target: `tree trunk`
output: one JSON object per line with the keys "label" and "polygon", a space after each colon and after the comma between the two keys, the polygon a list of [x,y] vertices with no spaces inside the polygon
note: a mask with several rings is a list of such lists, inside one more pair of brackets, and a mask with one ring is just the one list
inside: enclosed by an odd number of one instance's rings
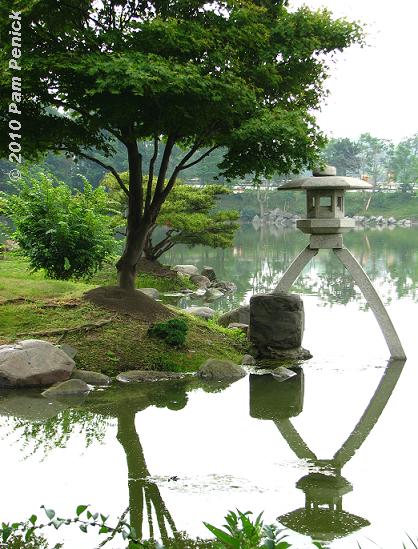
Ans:
{"label": "tree trunk", "polygon": [[137,264],[143,251],[149,228],[143,218],[138,220],[138,223],[133,223],[130,227],[129,220],[125,247],[123,253],[116,266],[117,266],[119,287],[126,291],[135,291],[136,285]]}
{"label": "tree trunk", "polygon": [[126,291],[135,291],[136,287],[136,266],[144,247],[148,233],[152,224],[147,212],[143,212],[143,201],[142,168],[141,159],[136,141],[132,141],[127,144],[129,171],[129,192],[128,205],[127,228],[125,247],[122,255],[116,265],[118,275],[119,287]]}

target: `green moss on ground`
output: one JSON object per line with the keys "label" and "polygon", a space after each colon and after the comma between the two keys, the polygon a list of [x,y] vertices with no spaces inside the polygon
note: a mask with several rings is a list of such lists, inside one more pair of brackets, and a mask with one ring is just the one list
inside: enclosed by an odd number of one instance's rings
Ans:
{"label": "green moss on ground", "polygon": [[[184,348],[178,350],[170,347],[162,341],[147,335],[148,324],[130,316],[119,314],[103,309],[83,300],[82,296],[84,292],[96,286],[99,281],[102,285],[115,283],[113,279],[106,279],[106,269],[89,282],[66,282],[45,279],[41,273],[29,273],[26,261],[8,254],[0,262],[0,327],[0,344],[33,337],[69,344],[78,350],[76,361],[78,367],[102,372],[111,375],[130,369],[151,369],[177,371],[195,371],[208,358],[220,358],[238,361],[245,351],[245,342],[237,330],[228,330],[188,315],[183,315],[179,310],[179,315],[186,319],[189,328]],[[155,287],[161,291],[174,291],[186,286],[180,278],[166,278],[147,273],[143,277],[139,274],[139,284],[143,287]],[[35,333],[64,328],[75,328],[88,324],[96,324],[109,319],[107,324],[87,331],[79,330],[62,335],[43,335]]]}

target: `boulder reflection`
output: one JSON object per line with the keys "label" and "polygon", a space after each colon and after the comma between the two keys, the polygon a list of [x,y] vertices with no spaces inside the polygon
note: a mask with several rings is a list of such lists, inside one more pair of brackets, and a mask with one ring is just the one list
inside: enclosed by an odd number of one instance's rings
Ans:
{"label": "boulder reflection", "polygon": [[309,536],[318,541],[326,543],[353,533],[370,524],[368,520],[343,510],[343,496],[352,491],[353,487],[349,481],[342,476],[341,472],[345,464],[351,459],[367,438],[383,411],[400,377],[405,361],[391,360],[388,365],[376,390],[361,418],[347,439],[331,459],[321,460],[314,454],[294,427],[290,419],[300,413],[303,408],[304,385],[303,372],[299,371],[297,376],[281,383],[268,376],[250,376],[250,415],[255,418],[273,421],[295,455],[300,459],[308,461],[315,470],[304,476],[296,483],[296,487],[305,493],[305,506],[278,517],[278,521],[284,526],[298,533]]}

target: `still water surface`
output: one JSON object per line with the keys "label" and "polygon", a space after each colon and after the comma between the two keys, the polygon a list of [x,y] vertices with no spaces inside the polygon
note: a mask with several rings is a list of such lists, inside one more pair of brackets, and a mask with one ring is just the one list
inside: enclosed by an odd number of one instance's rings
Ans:
{"label": "still water surface", "polygon": [[[306,322],[304,345],[314,355],[295,379],[280,384],[269,377],[249,376],[229,386],[206,386],[191,380],[98,390],[80,404],[50,403],[31,393],[2,395],[0,399],[0,452],[3,472],[0,515],[3,520],[25,519],[42,504],[55,508],[60,515],[72,514],[77,504],[88,503],[105,514],[118,515],[129,505],[132,521],[145,537],[152,531],[157,536],[176,530],[185,530],[192,536],[207,536],[203,520],[220,525],[228,509],[263,511],[266,522],[277,520],[289,528],[298,547],[311,547],[309,535],[333,548],[374,547],[401,548],[407,534],[418,537],[416,502],[418,487],[416,422],[418,415],[418,356],[417,333],[418,232],[415,228],[378,231],[359,231],[348,234],[344,241],[360,261],[384,298],[408,356],[407,363],[388,363],[388,352],[374,317],[336,259],[322,252],[307,268],[294,287],[304,295]],[[173,250],[166,262],[214,266],[220,279],[235,281],[238,291],[212,305],[222,310],[248,300],[253,293],[272,289],[294,256],[306,245],[306,237],[293,230],[257,232],[247,225],[241,229],[234,248],[223,252],[198,248]],[[97,540],[73,532],[67,548],[96,548]]]}

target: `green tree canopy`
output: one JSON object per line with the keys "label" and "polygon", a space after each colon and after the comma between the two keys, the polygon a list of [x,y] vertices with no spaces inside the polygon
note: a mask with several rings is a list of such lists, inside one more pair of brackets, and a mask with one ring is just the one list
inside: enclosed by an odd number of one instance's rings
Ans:
{"label": "green tree canopy", "polygon": [[[315,163],[324,140],[311,113],[325,94],[324,84],[328,71],[327,61],[333,53],[361,40],[360,26],[343,19],[336,19],[326,10],[312,11],[305,7],[291,11],[282,0],[226,0],[221,3],[209,0],[128,0],[96,2],[89,0],[4,0],[0,9],[0,34],[9,37],[12,16],[19,20],[24,34],[24,55],[15,60],[20,70],[8,67],[13,47],[11,40],[1,52],[0,98],[1,106],[0,123],[6,127],[10,121],[11,78],[21,76],[21,96],[13,96],[22,126],[21,141],[25,159],[31,159],[48,150],[61,151],[98,162],[112,173],[128,196],[127,235],[125,249],[117,264],[120,286],[130,291],[135,289],[136,265],[150,230],[180,173],[222,146],[226,151],[220,169],[225,178],[248,174],[267,177],[275,172],[290,173]],[[120,141],[126,149],[130,178],[128,191],[112,164],[97,159],[96,152],[111,157],[115,150],[115,141]],[[145,163],[137,142],[152,140],[153,150],[149,163]],[[168,166],[175,144],[185,153],[169,174]],[[2,131],[0,145],[3,155],[8,155],[8,131]],[[155,173],[158,184],[151,185]]]}
{"label": "green tree canopy", "polygon": [[394,148],[391,156],[389,166],[395,181],[399,182],[401,191],[407,193],[413,191],[414,187],[418,182],[418,133],[413,136],[402,141]]}

